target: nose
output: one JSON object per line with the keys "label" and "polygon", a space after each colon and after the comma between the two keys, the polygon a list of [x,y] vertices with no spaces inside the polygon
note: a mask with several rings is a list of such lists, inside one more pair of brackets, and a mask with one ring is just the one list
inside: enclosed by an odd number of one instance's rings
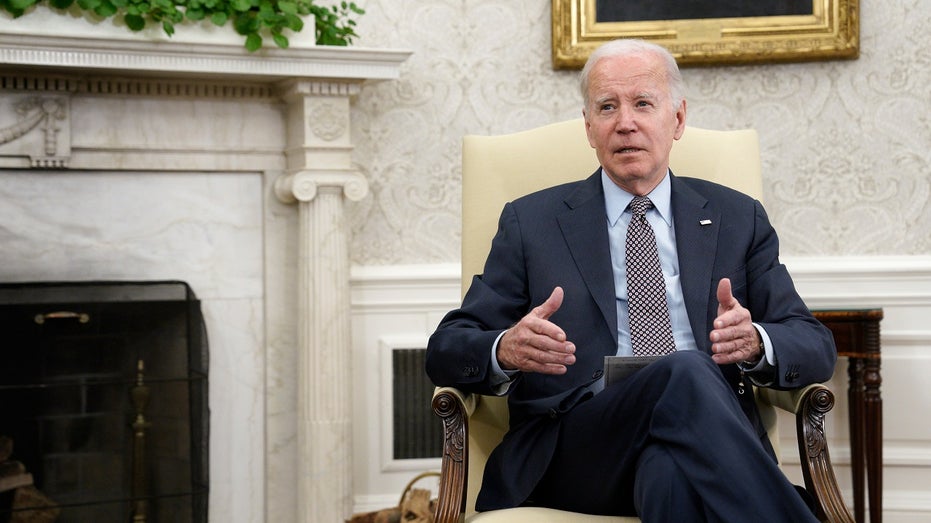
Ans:
{"label": "nose", "polygon": [[620,133],[628,133],[636,131],[636,123],[634,115],[634,111],[629,108],[622,107],[616,112],[615,130]]}

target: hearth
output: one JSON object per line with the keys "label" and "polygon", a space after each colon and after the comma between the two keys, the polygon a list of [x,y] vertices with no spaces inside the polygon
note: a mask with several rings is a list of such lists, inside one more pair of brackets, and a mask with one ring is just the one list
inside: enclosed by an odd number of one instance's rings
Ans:
{"label": "hearth", "polygon": [[0,477],[0,498],[0,521],[116,522],[207,522],[208,478],[207,341],[198,299],[186,283],[173,281],[132,282],[17,283],[0,285],[0,476],[6,475],[7,481]]}

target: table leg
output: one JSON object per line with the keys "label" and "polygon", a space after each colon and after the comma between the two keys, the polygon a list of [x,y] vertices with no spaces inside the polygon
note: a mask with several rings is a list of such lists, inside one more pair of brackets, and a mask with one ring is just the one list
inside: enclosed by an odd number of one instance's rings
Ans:
{"label": "table leg", "polygon": [[851,444],[851,468],[854,505],[854,517],[857,523],[865,523],[864,482],[864,457],[866,453],[864,447],[865,432],[863,422],[865,415],[864,370],[863,358],[850,357],[848,363],[849,386],[848,391],[850,440]]}
{"label": "table leg", "polygon": [[881,377],[880,372],[880,359],[878,353],[874,357],[866,360],[865,387],[865,423],[864,427],[866,431],[866,461],[869,497],[870,523],[882,523],[882,464],[883,448],[882,425],[882,402],[880,394]]}

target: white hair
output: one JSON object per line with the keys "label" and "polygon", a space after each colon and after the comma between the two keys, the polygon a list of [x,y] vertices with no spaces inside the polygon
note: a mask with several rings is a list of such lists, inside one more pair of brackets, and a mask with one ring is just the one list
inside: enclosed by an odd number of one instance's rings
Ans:
{"label": "white hair", "polygon": [[684,82],[675,59],[667,49],[659,45],[638,39],[620,39],[605,43],[592,52],[580,73],[580,89],[584,105],[587,109],[589,102],[589,78],[591,70],[598,61],[604,58],[634,55],[644,53],[651,53],[663,59],[666,71],[666,78],[674,110],[678,109],[685,96]]}

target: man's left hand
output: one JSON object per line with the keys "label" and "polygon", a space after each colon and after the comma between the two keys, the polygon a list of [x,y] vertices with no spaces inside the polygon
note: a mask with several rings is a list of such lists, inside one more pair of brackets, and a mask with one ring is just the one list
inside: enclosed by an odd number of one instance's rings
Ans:
{"label": "man's left hand", "polygon": [[718,364],[726,364],[742,362],[755,362],[762,358],[759,333],[753,325],[750,312],[739,303],[732,293],[731,283],[728,278],[723,278],[719,283],[717,290],[717,297],[719,304],[716,318],[709,337],[712,344],[712,359]]}

